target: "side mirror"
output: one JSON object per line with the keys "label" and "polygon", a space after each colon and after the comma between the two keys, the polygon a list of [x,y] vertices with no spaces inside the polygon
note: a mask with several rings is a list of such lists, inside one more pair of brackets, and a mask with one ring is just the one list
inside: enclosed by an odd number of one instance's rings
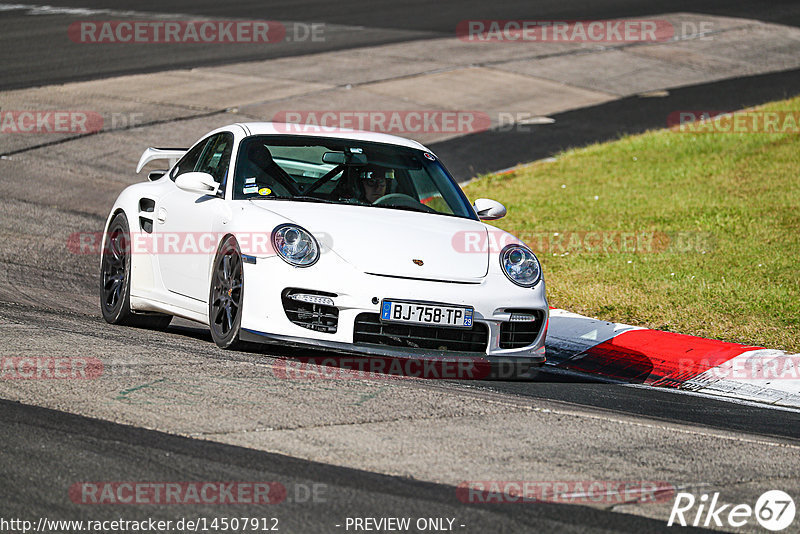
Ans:
{"label": "side mirror", "polygon": [[475,200],[473,206],[477,214],[481,220],[496,220],[505,216],[507,212],[506,208],[500,203],[494,200],[481,198]]}
{"label": "side mirror", "polygon": [[199,172],[188,172],[178,176],[175,181],[177,187],[183,190],[190,192],[213,196],[217,194],[219,185],[210,174]]}

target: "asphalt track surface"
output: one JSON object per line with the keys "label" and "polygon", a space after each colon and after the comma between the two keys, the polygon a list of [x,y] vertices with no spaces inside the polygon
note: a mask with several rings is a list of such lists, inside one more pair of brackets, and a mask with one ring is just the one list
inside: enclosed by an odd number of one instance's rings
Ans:
{"label": "asphalt track surface", "polygon": [[[663,526],[659,521],[569,504],[539,504],[535,506],[484,505],[467,507],[459,501],[452,487],[298,460],[290,457],[208,442],[198,441],[34,407],[0,401],[0,434],[3,444],[3,482],[0,492],[4,517],[112,520],[121,517],[142,517],[176,521],[183,517],[219,517],[222,507],[185,505],[180,508],[148,505],[101,507],[64,503],[64,497],[73,481],[68,475],[73,474],[83,481],[109,480],[254,481],[279,481],[286,489],[287,501],[269,506],[235,505],[232,517],[278,517],[280,532],[340,532],[347,517],[396,517],[398,513],[413,517],[456,517],[473,532],[523,532],[535,525],[537,530],[551,532],[648,532]],[[62,461],[71,458],[67,473]],[[314,494],[314,484],[325,486]],[[307,487],[316,497],[308,498]]]}
{"label": "asphalt track surface", "polygon": [[[11,3],[115,10],[112,14],[72,14],[29,15],[27,10],[0,10],[0,48],[3,54],[0,90],[178,68],[185,68],[273,58],[434,37],[452,36],[459,21],[473,19],[490,19],[583,20],[657,15],[663,13],[689,12],[747,18],[789,25],[800,25],[800,4],[792,0],[733,2],[726,0],[606,0],[601,2],[549,0],[543,1],[519,0],[496,2],[477,0],[443,2],[380,0],[372,2],[347,1],[325,2],[316,1],[286,2],[157,1],[130,2],[55,0]],[[79,20],[148,20],[148,14],[175,15],[177,19],[195,17],[320,22],[327,24],[324,43],[298,39],[293,41],[270,44],[203,45],[199,44],[176,46],[155,44],[98,46],[70,42],[66,29],[70,23]],[[137,15],[125,17],[118,14],[127,10],[135,11]]]}
{"label": "asphalt track surface", "polygon": [[460,181],[476,175],[508,168],[518,164],[545,158],[567,149],[615,139],[623,135],[640,133],[650,129],[667,128],[667,116],[675,110],[738,110],[770,101],[790,98],[800,93],[800,69],[732,79],[669,90],[669,96],[652,98],[633,96],[586,108],[552,115],[555,123],[486,131],[432,144],[431,148],[447,164],[450,171]]}
{"label": "asphalt track surface", "polygon": [[[260,451],[172,435],[0,400],[0,468],[4,481],[0,488],[0,510],[3,516],[47,516],[67,519],[117,517],[122,510],[89,509],[64,502],[65,489],[76,480],[278,480],[288,487],[317,482],[329,485],[332,497],[323,503],[286,503],[274,511],[289,531],[331,532],[331,520],[352,516],[415,516],[458,516],[470,524],[470,531],[520,532],[532,529],[557,532],[656,531],[663,529],[663,522],[583,506],[561,505],[466,507],[455,499],[454,487],[316,463]],[[106,3],[89,0],[83,3],[51,1],[47,5],[252,19],[322,21],[333,25],[360,26],[381,31],[361,33],[345,31],[330,41],[252,51],[244,47],[180,50],[165,54],[155,44],[145,48],[72,46],[63,29],[75,16],[29,16],[18,10],[0,12],[0,39],[5,75],[0,80],[0,88],[23,87],[181,67],[228,63],[450,34],[459,20],[471,18],[606,18],[686,11],[753,18],[785,24],[800,25],[800,5],[796,2],[663,1],[547,2],[463,2],[445,8],[428,2],[292,2],[280,3],[166,2]],[[447,162],[471,154],[469,164],[455,173],[482,172],[545,156],[559,149],[663,125],[651,121],[674,109],[735,108],[795,94],[800,73],[793,71],[680,89],[661,99],[630,98],[597,107],[558,115],[554,125],[533,127],[531,132],[484,132],[434,147]],[[436,386],[458,391],[485,391],[552,401],[615,415],[707,427],[800,445],[800,417],[796,412],[773,410],[671,392],[567,378],[545,373],[536,383],[442,383]],[[77,313],[48,298],[52,274],[35,268],[53,259],[32,248],[24,259],[15,258],[17,252],[0,243],[5,268],[18,270],[6,275],[27,298],[23,306],[3,297],[0,308],[4,317],[28,317],[34,328],[47,328],[59,316],[67,317],[85,331],[102,330],[97,338],[153,339],[160,334],[101,327],[99,317]],[[96,289],[96,274],[79,271],[94,266],[91,257],[79,265],[69,265],[60,282],[78,299]],[[166,335],[199,353],[212,351],[210,337],[202,330],[174,325]],[[220,516],[220,510],[189,506],[178,510],[163,507],[137,508],[130,514],[171,519],[180,516]],[[248,353],[214,353],[214,358],[247,359]],[[63,219],[76,215],[64,209]]]}

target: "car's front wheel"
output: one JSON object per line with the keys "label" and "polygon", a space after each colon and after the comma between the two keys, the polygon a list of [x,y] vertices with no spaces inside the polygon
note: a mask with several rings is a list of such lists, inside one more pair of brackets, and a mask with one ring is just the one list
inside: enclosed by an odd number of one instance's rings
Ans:
{"label": "car's front wheel", "polygon": [[124,213],[119,213],[112,220],[108,228],[101,258],[101,286],[100,290],[101,310],[103,317],[108,323],[145,328],[166,329],[173,316],[161,314],[142,314],[134,313],[130,307],[131,263],[130,234],[128,222]]}
{"label": "car's front wheel", "polygon": [[220,347],[226,349],[239,348],[242,344],[239,338],[242,312],[243,290],[243,268],[241,254],[237,241],[233,236],[227,236],[222,242],[215,257],[211,279],[209,302],[209,324],[213,340]]}

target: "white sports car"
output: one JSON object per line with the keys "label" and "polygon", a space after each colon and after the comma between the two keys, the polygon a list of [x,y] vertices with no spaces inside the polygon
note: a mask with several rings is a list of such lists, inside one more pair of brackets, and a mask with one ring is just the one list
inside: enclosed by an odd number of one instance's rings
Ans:
{"label": "white sports car", "polygon": [[127,187],[115,202],[105,226],[101,263],[101,310],[108,323],[165,328],[174,315],[209,325],[214,342],[225,349],[245,342],[276,342],[372,356],[440,358],[468,357],[522,364],[523,374],[544,364],[548,309],[540,264],[531,250],[515,238],[481,221],[501,218],[507,212],[500,203],[482,198],[471,204],[437,157],[420,143],[390,135],[274,123],[233,124],[210,132],[189,149],[146,149],[138,164],[137,173],[153,160],[169,161],[170,169],[149,172],[149,181]]}

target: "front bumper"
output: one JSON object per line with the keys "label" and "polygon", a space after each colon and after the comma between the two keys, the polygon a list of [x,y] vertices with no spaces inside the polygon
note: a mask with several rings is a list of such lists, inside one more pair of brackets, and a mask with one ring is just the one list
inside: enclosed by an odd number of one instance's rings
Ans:
{"label": "front bumper", "polygon": [[[545,340],[549,310],[545,296],[544,280],[531,289],[513,285],[497,268],[478,280],[450,282],[410,279],[362,273],[329,251],[311,268],[294,268],[275,256],[257,259],[256,264],[244,263],[244,294],[242,326],[244,340],[260,342],[277,341],[299,346],[312,346],[345,353],[387,357],[482,358],[491,361],[539,366],[545,362]],[[354,341],[356,317],[364,313],[378,314],[382,299],[416,300],[474,307],[474,323],[483,323],[489,332],[485,350],[478,352],[467,352],[381,345]],[[287,317],[282,300],[282,292],[288,288],[323,292],[336,295],[332,298],[338,313],[338,323],[335,333],[321,332],[298,326]],[[532,343],[518,348],[501,348],[501,326],[509,322],[512,309],[537,311],[542,319],[538,334]]]}
{"label": "front bumper", "polygon": [[[479,353],[439,351],[424,349],[390,347],[371,344],[356,344],[270,334],[253,330],[243,329],[239,336],[242,341],[256,343],[278,343],[283,346],[319,349],[336,353],[336,356],[325,357],[307,354],[297,355],[298,360],[313,364],[333,366],[355,371],[397,374],[407,377],[445,379],[488,379],[525,380],[535,378],[546,360],[544,354],[533,356],[489,356]],[[402,359],[407,363],[396,366],[386,363],[386,358]]]}

